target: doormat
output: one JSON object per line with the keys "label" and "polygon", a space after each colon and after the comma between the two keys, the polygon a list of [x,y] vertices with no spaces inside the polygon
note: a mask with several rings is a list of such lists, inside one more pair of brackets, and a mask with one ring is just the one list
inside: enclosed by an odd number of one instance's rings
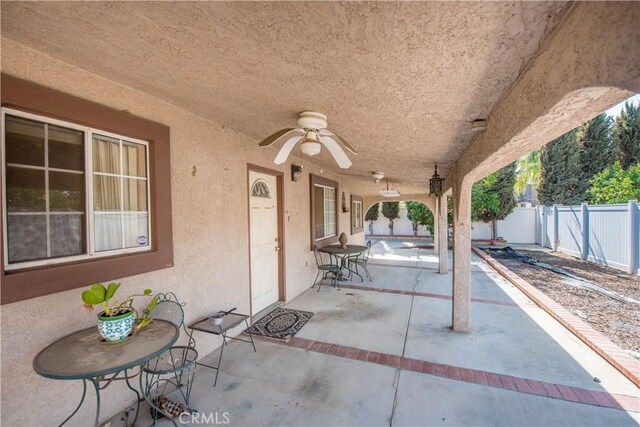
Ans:
{"label": "doormat", "polygon": [[289,309],[278,307],[263,317],[244,332],[280,341],[288,341],[309,321],[314,314],[313,312]]}

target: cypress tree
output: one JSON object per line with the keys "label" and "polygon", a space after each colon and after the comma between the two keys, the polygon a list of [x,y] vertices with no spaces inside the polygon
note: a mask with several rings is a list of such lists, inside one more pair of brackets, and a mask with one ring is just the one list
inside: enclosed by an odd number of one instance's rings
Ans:
{"label": "cypress tree", "polygon": [[574,129],[549,143],[540,150],[540,160],[541,164],[540,179],[540,183],[538,187],[538,198],[542,204],[546,205],[559,204],[571,204],[580,203],[579,179],[582,174],[580,167],[579,158],[578,145],[575,139],[576,130]]}
{"label": "cypress tree", "polygon": [[613,144],[616,151],[616,157],[620,162],[623,169],[626,169],[640,161],[640,109],[632,103],[626,102],[624,107],[620,114],[616,119],[613,131]]}
{"label": "cypress tree", "polygon": [[576,133],[576,140],[579,151],[580,175],[576,195],[578,203],[588,200],[587,191],[590,186],[590,180],[597,174],[609,166],[614,163],[613,152],[611,140],[611,131],[612,119],[604,113],[602,113],[580,126]]}

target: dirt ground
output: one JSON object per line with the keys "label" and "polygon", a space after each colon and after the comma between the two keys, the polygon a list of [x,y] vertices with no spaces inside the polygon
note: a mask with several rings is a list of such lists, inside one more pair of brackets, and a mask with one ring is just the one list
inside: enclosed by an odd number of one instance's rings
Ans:
{"label": "dirt ground", "polygon": [[[515,259],[495,258],[502,264],[556,301],[571,312],[589,323],[592,327],[605,335],[622,348],[636,353],[637,358],[640,353],[640,304],[617,300],[594,290],[574,287],[566,283],[567,277],[537,266],[530,265]],[[553,266],[560,267],[579,277],[586,279],[602,287],[613,290],[627,297],[640,301],[640,277],[627,274],[619,270],[580,260],[564,254],[517,249],[517,252]]]}

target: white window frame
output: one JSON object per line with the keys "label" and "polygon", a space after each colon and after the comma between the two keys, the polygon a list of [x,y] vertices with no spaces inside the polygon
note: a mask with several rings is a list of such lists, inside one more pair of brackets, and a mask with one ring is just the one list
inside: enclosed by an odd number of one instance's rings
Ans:
{"label": "white window frame", "polygon": [[[1,111],[0,121],[1,137],[0,146],[2,157],[2,184],[1,192],[3,212],[2,224],[3,230],[4,267],[5,271],[12,271],[44,266],[53,265],[141,252],[147,252],[152,250],[151,205],[151,187],[149,142],[105,131],[95,128],[83,126],[69,122],[5,107]],[[82,131],[84,135],[84,142],[85,168],[84,172],[85,182],[85,205],[86,213],[85,224],[86,230],[85,254],[34,261],[28,261],[9,264],[8,243],[8,216],[6,194],[6,160],[5,151],[6,115],[19,117],[75,130]],[[146,152],[147,212],[148,216],[147,220],[149,233],[146,246],[95,252],[95,230],[93,194],[93,182],[94,176],[92,151],[93,147],[92,134],[100,135],[120,140],[120,162],[121,194],[125,175],[122,168],[122,141],[144,145]],[[126,213],[121,205],[120,215]],[[45,190],[48,195],[48,187],[45,183]],[[124,235],[121,239],[124,245]],[[124,234],[124,226],[121,232]],[[136,178],[127,176],[125,178]],[[44,139],[47,141],[47,134]]]}
{"label": "white window frame", "polygon": [[362,210],[363,202],[362,202],[358,200],[354,200],[353,202],[354,206],[354,212],[353,214],[355,215],[354,228],[355,229],[363,228],[363,219]]}
{"label": "white window frame", "polygon": [[[324,236],[320,238],[315,239],[316,242],[320,241],[337,236],[337,204],[336,200],[337,188],[330,186],[314,183],[314,192],[316,187],[323,188],[323,219],[324,217],[323,226],[326,233],[327,224],[332,224],[326,222],[326,204],[327,200],[330,200],[334,202],[334,220],[332,223],[335,229],[334,234]],[[327,199],[326,190],[328,189],[334,191],[334,196],[332,199]],[[314,223],[314,228],[316,225]],[[315,197],[315,194],[312,196]]]}

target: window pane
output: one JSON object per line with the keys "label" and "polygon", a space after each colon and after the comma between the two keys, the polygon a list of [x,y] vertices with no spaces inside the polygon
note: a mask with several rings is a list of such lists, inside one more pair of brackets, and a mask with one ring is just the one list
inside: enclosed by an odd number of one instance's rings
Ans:
{"label": "window pane", "polygon": [[123,175],[142,177],[147,177],[146,168],[146,148],[144,145],[133,143],[123,141]]}
{"label": "window pane", "polygon": [[95,249],[97,252],[122,248],[122,219],[120,213],[111,213],[107,214],[101,213],[96,213],[95,218]]}
{"label": "window pane", "polygon": [[93,152],[92,156],[93,162],[93,168],[94,172],[98,172],[116,174],[120,174],[120,159],[119,140],[98,135],[93,135]]}
{"label": "window pane", "polygon": [[6,171],[6,186],[7,208],[7,212],[46,212],[45,182],[45,174],[44,170],[39,170],[29,169],[7,166]]}
{"label": "window pane", "polygon": [[325,237],[324,228],[324,187],[314,186],[314,195],[315,225],[315,238],[318,239]]}
{"label": "window pane", "polygon": [[51,257],[57,257],[77,255],[86,253],[84,222],[84,215],[79,214],[75,215],[63,214],[65,215],[56,215],[54,214],[50,216],[50,245]]}
{"label": "window pane", "polygon": [[7,163],[11,163],[38,166],[44,166],[44,124],[37,122],[7,115],[6,118],[6,132],[5,136],[6,156]]}
{"label": "window pane", "polygon": [[8,257],[10,263],[21,261],[26,261],[42,259],[46,258],[47,254],[46,231],[46,217],[43,213],[42,215],[8,215],[7,227],[8,235]]}
{"label": "window pane", "polygon": [[147,203],[146,180],[124,178],[124,211],[147,211]]}
{"label": "window pane", "polygon": [[331,188],[325,188],[325,198],[324,202],[325,220],[325,236],[327,237],[332,236],[336,234],[336,221],[335,198],[335,189]]}
{"label": "window pane", "polygon": [[66,169],[80,171],[84,171],[84,133],[80,131],[49,125],[48,132],[49,167],[53,168]]}
{"label": "window pane", "polygon": [[124,224],[125,246],[127,248],[148,246],[149,242],[148,223],[148,213],[144,213],[124,214]]}
{"label": "window pane", "polygon": [[120,182],[121,178],[116,177],[95,175],[94,178],[93,193],[95,211],[121,211],[120,196]]}
{"label": "window pane", "polygon": [[85,188],[84,175],[64,172],[49,172],[49,199],[50,211],[62,211],[85,212]]}

